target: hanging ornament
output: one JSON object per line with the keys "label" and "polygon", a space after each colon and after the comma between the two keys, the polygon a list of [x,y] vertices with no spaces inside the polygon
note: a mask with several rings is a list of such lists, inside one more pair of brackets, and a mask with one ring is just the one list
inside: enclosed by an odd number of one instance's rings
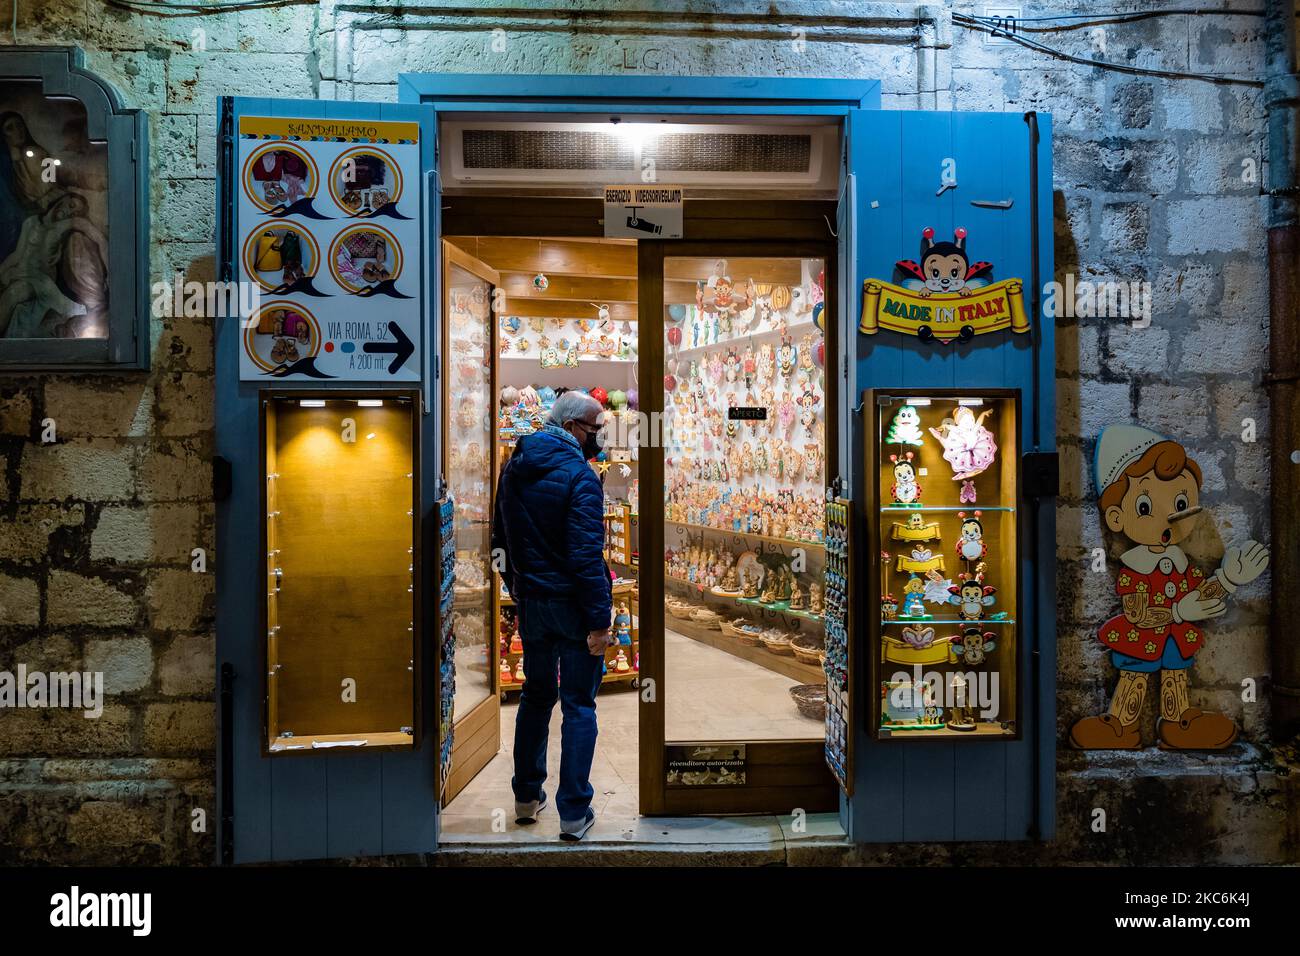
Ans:
{"label": "hanging ornament", "polygon": [[549,286],[549,280],[544,274],[538,273],[533,279],[534,288],[540,291],[545,291]]}
{"label": "hanging ornament", "polygon": [[604,406],[608,405],[608,392],[602,387],[598,386],[593,388],[589,391],[590,396],[599,402]]}
{"label": "hanging ornament", "polygon": [[593,308],[597,309],[597,320],[601,328],[607,327],[610,320],[610,309],[608,305],[600,305],[593,303],[589,303]]}
{"label": "hanging ornament", "polygon": [[670,374],[664,376],[664,387],[666,392],[671,392],[675,391],[677,384],[676,378]]}
{"label": "hanging ornament", "polygon": [[674,326],[667,330],[667,337],[669,344],[675,347],[680,346],[682,339],[682,330],[678,327]]}

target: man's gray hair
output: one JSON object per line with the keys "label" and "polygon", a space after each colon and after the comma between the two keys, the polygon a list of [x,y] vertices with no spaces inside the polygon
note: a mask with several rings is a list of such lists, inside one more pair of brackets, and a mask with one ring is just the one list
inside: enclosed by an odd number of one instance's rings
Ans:
{"label": "man's gray hair", "polygon": [[580,391],[572,390],[564,393],[557,398],[551,408],[548,418],[549,423],[561,426],[570,421],[585,421],[589,415],[603,411],[603,406],[595,399],[588,394]]}

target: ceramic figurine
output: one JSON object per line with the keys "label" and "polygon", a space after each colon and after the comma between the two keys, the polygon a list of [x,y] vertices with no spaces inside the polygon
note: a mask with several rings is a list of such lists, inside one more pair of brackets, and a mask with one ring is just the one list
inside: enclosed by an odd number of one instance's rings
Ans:
{"label": "ceramic figurine", "polygon": [[1157,738],[1164,749],[1221,750],[1235,741],[1239,730],[1228,716],[1191,706],[1189,676],[1196,655],[1205,645],[1205,622],[1226,613],[1226,598],[1261,575],[1269,563],[1269,550],[1253,540],[1226,548],[1221,566],[1208,577],[1191,563],[1179,544],[1194,534],[1203,471],[1180,444],[1143,427],[1125,424],[1106,427],[1098,439],[1095,463],[1100,512],[1107,529],[1133,543],[1121,556],[1116,585],[1122,612],[1103,623],[1097,634],[1120,672],[1107,714],[1086,717],[1073,724],[1070,741],[1080,749],[1135,749],[1141,745],[1138,724],[1152,678],[1159,671]]}
{"label": "ceramic figurine", "polygon": [[935,630],[933,626],[916,627],[912,626],[904,626],[901,633],[903,641],[909,646],[916,649],[923,649],[933,645],[935,638]]}
{"label": "ceramic figurine", "polygon": [[965,664],[975,666],[984,662],[987,654],[991,653],[995,648],[995,639],[996,635],[992,632],[981,632],[979,626],[966,626],[963,630],[961,635],[952,644],[953,649]]}
{"label": "ceramic figurine", "polygon": [[959,618],[970,621],[980,620],[985,617],[985,609],[995,603],[996,587],[983,585],[983,575],[978,573],[974,575],[959,574],[959,583],[949,587],[949,604],[956,606]]}
{"label": "ceramic figurine", "polygon": [[819,615],[823,614],[824,610],[823,586],[818,582],[814,582],[810,585],[809,594],[809,605],[808,609],[812,614]]}
{"label": "ceramic figurine", "polygon": [[959,673],[954,673],[950,684],[954,705],[950,710],[950,718],[946,726],[950,729],[963,732],[969,732],[977,729],[972,709],[969,705],[969,687],[966,677]]}
{"label": "ceramic figurine", "polygon": [[777,365],[782,374],[788,377],[794,372],[798,365],[798,351],[789,336],[784,336],[777,354]]}
{"label": "ceramic figurine", "polygon": [[789,607],[794,610],[804,610],[807,606],[807,595],[796,578],[793,583],[790,599]]}
{"label": "ceramic figurine", "polygon": [[881,600],[881,611],[883,620],[891,621],[896,619],[898,610],[898,603],[892,594],[884,594]]}
{"label": "ceramic figurine", "polygon": [[980,511],[976,510],[969,516],[964,512],[958,512],[957,516],[960,522],[960,533],[956,548],[957,556],[966,561],[977,561],[983,558],[987,553],[987,548],[983,540],[983,531]]}
{"label": "ceramic figurine", "polygon": [[920,429],[920,418],[919,413],[913,405],[903,405],[894,417],[885,437],[886,444],[907,444],[920,447],[923,443],[923,435]]}
{"label": "ceramic figurine", "polygon": [[500,684],[505,685],[510,684],[514,682],[511,670],[508,661],[502,660],[500,663]]}
{"label": "ceramic figurine", "polygon": [[991,409],[986,409],[977,417],[969,406],[959,405],[954,410],[951,417],[945,418],[938,428],[929,429],[944,448],[943,457],[951,466],[954,472],[953,479],[958,481],[972,478],[986,470],[995,460],[997,446],[993,433],[983,426],[984,420],[993,413]]}
{"label": "ceramic figurine", "polygon": [[631,669],[626,654],[621,648],[617,653],[614,663],[614,668],[617,673],[623,673],[627,672]]}
{"label": "ceramic figurine", "polygon": [[891,495],[894,504],[920,507],[922,490],[916,479],[915,467],[912,462],[914,455],[910,450],[902,456],[890,455],[894,480],[891,486]]}
{"label": "ceramic figurine", "polygon": [[976,501],[976,489],[973,479],[967,479],[962,481],[959,496],[959,501],[964,504],[974,504]]}
{"label": "ceramic figurine", "polygon": [[940,539],[939,522],[932,522],[926,523],[920,513],[916,513],[909,516],[906,522],[902,523],[894,522],[891,536],[894,540],[927,542]]}
{"label": "ceramic figurine", "polygon": [[912,575],[904,586],[904,597],[899,616],[903,618],[919,618],[923,619],[931,617],[927,612],[923,603],[924,583],[918,575]]}

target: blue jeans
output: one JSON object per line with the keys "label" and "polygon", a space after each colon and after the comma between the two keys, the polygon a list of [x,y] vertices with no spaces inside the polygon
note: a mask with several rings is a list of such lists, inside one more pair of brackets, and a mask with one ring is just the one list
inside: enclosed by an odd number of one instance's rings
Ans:
{"label": "blue jeans", "polygon": [[517,802],[537,801],[547,774],[547,755],[550,717],[558,696],[562,710],[560,779],[556,804],[561,822],[585,820],[594,793],[589,778],[598,731],[595,698],[603,677],[604,654],[591,655],[586,644],[587,632],[577,608],[571,601],[523,599],[518,603],[520,635],[524,651],[525,684],[521,692],[515,732],[513,789]]}

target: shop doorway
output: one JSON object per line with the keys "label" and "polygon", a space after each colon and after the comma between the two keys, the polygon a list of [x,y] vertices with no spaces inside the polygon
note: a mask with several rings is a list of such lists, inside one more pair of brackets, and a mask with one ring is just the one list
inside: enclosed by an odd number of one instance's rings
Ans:
{"label": "shop doorway", "polygon": [[[820,812],[838,808],[838,789],[825,763],[818,603],[824,560],[817,538],[839,403],[823,369],[834,366],[835,246],[825,218],[834,203],[774,203],[771,219],[717,216],[731,203],[712,203],[707,220],[717,242],[609,241],[594,235],[486,235],[504,201],[515,224],[565,221],[547,213],[552,200],[450,197],[443,208],[442,472],[457,503],[456,668],[453,751],[440,824],[444,840],[482,835],[498,807],[509,806],[514,722],[523,670],[514,609],[491,567],[487,538],[496,478],[517,437],[537,427],[558,391],[582,387],[605,402],[609,424],[604,458],[594,463],[606,490],[606,559],[614,576],[616,644],[608,650],[598,710],[601,732],[592,774],[596,810],[610,832],[633,832],[641,815]],[[745,522],[724,527],[719,512],[686,513],[690,497],[722,501]],[[591,201],[567,202],[571,232],[592,231],[598,215],[577,226]],[[558,759],[561,715],[552,718],[552,764]],[[729,470],[689,479],[707,460]],[[760,419],[727,418],[736,409],[765,409]],[[639,433],[652,420],[671,427],[665,432]]]}

